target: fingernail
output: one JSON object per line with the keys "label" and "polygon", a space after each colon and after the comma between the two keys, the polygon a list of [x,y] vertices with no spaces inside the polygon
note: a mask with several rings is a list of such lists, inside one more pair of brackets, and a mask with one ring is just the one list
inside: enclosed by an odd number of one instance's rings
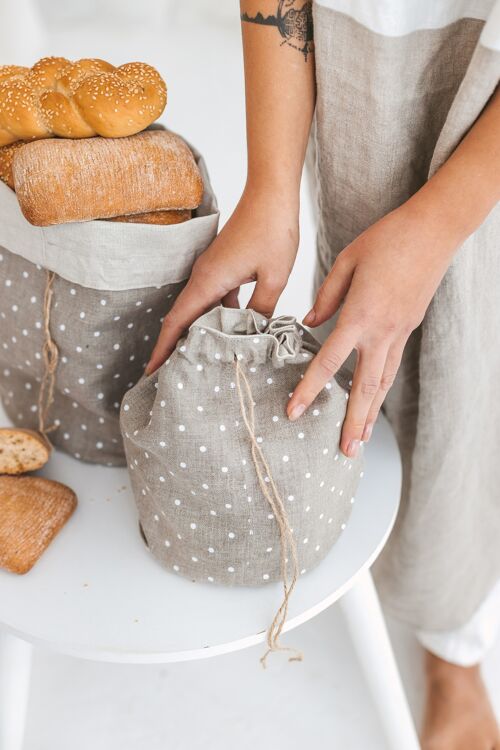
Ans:
{"label": "fingernail", "polygon": [[349,441],[347,449],[347,456],[350,457],[354,457],[357,455],[360,443],[359,439],[353,439]]}
{"label": "fingernail", "polygon": [[366,442],[369,441],[372,433],[373,427],[373,425],[374,424],[370,423],[366,425],[362,436],[362,440]]}
{"label": "fingernail", "polygon": [[148,376],[151,374],[152,368],[151,363],[152,362],[148,363],[144,371],[146,376]]}
{"label": "fingernail", "polygon": [[307,407],[303,404],[298,404],[293,408],[289,414],[289,419],[290,421],[294,421],[298,419],[304,412],[306,408]]}
{"label": "fingernail", "polygon": [[316,316],[314,309],[311,309],[304,318],[303,321],[304,324],[307,325],[314,323]]}

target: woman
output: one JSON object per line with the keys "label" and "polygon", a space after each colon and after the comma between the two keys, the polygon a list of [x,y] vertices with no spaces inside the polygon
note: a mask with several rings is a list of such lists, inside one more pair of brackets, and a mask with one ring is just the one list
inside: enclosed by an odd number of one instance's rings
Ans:
{"label": "woman", "polygon": [[382,403],[398,437],[404,464],[403,496],[397,524],[375,573],[387,610],[413,626],[427,650],[427,706],[421,738],[425,750],[489,750],[500,747],[498,727],[480,676],[479,663],[491,639],[500,608],[500,501],[500,463],[493,453],[500,423],[498,388],[500,369],[498,282],[500,275],[500,105],[500,2],[467,0],[381,0],[375,4],[359,0],[245,0],[241,2],[247,102],[248,178],[241,200],[218,238],[196,263],[190,281],[167,317],[147,370],[153,371],[165,360],[183,330],[207,308],[221,301],[236,306],[239,284],[257,281],[249,306],[270,316],[293,268],[298,244],[299,187],[314,111],[319,219],[316,301],[303,322],[330,334],[288,403],[288,418],[297,420],[352,351],[356,354],[352,390],[342,434],[342,451],[352,457],[369,438]]}

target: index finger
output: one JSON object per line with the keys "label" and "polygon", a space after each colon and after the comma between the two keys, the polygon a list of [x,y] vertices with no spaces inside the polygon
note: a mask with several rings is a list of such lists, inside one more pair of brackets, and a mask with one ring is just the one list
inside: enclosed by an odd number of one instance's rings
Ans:
{"label": "index finger", "polygon": [[321,390],[343,364],[354,348],[356,343],[353,331],[347,328],[343,329],[337,326],[328,338],[309,366],[304,376],[295,389],[287,406],[287,416],[293,421],[299,418],[310,405]]}
{"label": "index finger", "polygon": [[200,284],[195,276],[191,276],[188,282],[177,298],[173,306],[164,318],[161,330],[156,344],[151,355],[150,360],[145,370],[145,374],[149,375],[158,369],[166,360],[174,349],[178,340],[186,329],[202,314],[220,299],[220,292],[209,289],[205,284]]}

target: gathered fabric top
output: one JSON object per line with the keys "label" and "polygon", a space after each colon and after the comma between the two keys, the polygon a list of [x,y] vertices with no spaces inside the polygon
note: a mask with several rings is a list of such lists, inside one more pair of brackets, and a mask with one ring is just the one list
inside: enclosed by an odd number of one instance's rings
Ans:
{"label": "gathered fabric top", "polygon": [[319,349],[319,345],[315,338],[292,316],[285,315],[269,320],[252,309],[237,309],[218,306],[199,318],[191,327],[185,339],[179,342],[177,351],[191,362],[197,361],[233,363],[239,361],[250,366],[259,365],[270,360],[275,368],[279,368],[286,364],[301,364],[310,359]]}

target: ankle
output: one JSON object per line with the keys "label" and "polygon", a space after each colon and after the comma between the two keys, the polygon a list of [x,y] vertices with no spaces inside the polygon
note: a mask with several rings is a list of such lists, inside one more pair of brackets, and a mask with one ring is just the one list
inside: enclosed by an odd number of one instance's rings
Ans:
{"label": "ankle", "polygon": [[435,680],[474,679],[481,678],[481,665],[477,664],[470,666],[463,666],[449,662],[428,651],[425,651],[425,672],[428,680]]}

